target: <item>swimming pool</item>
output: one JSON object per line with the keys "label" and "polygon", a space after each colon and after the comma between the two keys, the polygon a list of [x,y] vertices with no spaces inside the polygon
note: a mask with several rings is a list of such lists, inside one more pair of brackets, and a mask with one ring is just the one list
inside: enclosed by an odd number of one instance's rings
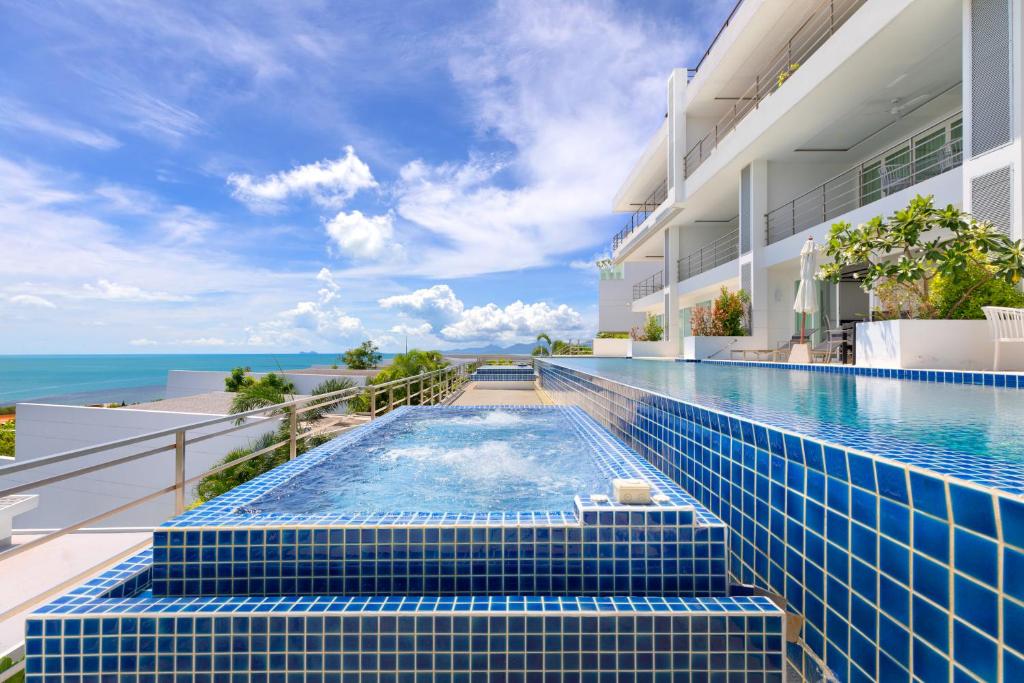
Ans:
{"label": "swimming pool", "polygon": [[924,382],[840,373],[830,373],[726,363],[690,363],[627,359],[593,358],[561,358],[551,362],[695,404],[822,439],[835,444],[905,460],[912,460],[959,475],[972,465],[979,468],[976,473],[990,478],[982,482],[1024,489],[1024,390],[966,384]]}
{"label": "swimming pool", "polygon": [[577,422],[554,410],[514,411],[502,408],[476,408],[470,409],[404,412],[391,422],[388,429],[337,449],[336,453],[246,505],[244,512],[293,514],[415,512],[572,511],[575,495],[608,494],[614,470],[588,454],[593,452]]}

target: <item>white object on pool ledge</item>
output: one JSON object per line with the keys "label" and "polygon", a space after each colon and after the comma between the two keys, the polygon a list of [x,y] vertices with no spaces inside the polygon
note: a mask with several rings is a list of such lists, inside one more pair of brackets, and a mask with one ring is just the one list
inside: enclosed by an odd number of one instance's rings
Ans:
{"label": "white object on pool ledge", "polygon": [[652,501],[656,503],[667,503],[671,500],[667,495],[663,494],[656,494],[652,496]]}
{"label": "white object on pool ledge", "polygon": [[607,503],[609,499],[607,495],[603,494],[590,494],[590,501],[593,503]]}
{"label": "white object on pool ledge", "polygon": [[624,504],[629,504],[646,505],[651,503],[651,488],[650,484],[640,479],[617,479],[612,480],[614,497],[617,503]]}

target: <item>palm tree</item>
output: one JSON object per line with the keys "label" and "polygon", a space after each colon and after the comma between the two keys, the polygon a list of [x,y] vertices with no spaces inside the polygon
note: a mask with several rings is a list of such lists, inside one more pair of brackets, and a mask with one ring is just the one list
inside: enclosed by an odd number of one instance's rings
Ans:
{"label": "palm tree", "polygon": [[241,413],[260,408],[282,403],[290,398],[294,398],[295,388],[292,383],[274,373],[270,373],[259,380],[239,387],[233,398],[229,413],[234,414]]}
{"label": "palm tree", "polygon": [[537,335],[536,340],[538,344],[531,353],[531,355],[538,356],[548,356],[552,355],[553,345],[551,338],[547,333],[542,332]]}

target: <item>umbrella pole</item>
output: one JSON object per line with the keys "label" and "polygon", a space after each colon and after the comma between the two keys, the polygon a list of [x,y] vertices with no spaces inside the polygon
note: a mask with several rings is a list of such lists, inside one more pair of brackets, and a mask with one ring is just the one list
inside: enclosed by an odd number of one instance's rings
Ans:
{"label": "umbrella pole", "polygon": [[803,344],[805,339],[806,313],[806,312],[802,312],[801,328],[800,343]]}

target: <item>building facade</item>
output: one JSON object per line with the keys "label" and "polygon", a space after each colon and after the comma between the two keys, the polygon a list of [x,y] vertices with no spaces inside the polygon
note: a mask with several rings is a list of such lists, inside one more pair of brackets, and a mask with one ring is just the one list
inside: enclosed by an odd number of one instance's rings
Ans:
{"label": "building facade", "polygon": [[[771,348],[800,330],[792,306],[798,278],[800,248],[809,236],[822,244],[835,221],[857,224],[905,206],[914,195],[932,195],[937,205],[958,205],[1017,239],[1022,230],[1022,0],[741,0],[696,68],[672,70],[667,82],[667,116],[619,190],[612,208],[629,216],[612,242],[612,263],[622,265],[659,263],[656,273],[629,280],[633,313],[662,315],[668,339],[679,342],[689,334],[692,307],[711,301],[722,287],[747,290],[751,297],[751,348]],[[868,318],[872,305],[852,272],[838,284],[820,283],[819,311],[807,326],[817,334]],[[646,279],[660,286],[633,287]]]}

